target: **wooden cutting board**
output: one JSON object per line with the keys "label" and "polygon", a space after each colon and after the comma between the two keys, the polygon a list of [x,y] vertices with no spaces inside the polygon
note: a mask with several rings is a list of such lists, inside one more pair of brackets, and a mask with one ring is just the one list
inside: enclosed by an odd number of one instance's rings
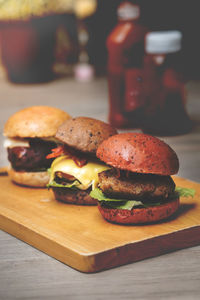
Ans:
{"label": "wooden cutting board", "polygon": [[195,188],[196,194],[194,198],[181,198],[181,206],[177,214],[168,220],[157,224],[149,225],[127,226],[110,224],[103,219],[96,207],[88,207],[71,205],[60,203],[55,200],[51,191],[44,189],[37,189],[20,187],[10,182],[7,176],[0,176],[0,225],[1,229],[11,234],[64,263],[82,272],[95,272],[103,270],[155,256],[179,249],[194,246],[200,244],[200,184],[176,177],[174,177],[177,186]]}

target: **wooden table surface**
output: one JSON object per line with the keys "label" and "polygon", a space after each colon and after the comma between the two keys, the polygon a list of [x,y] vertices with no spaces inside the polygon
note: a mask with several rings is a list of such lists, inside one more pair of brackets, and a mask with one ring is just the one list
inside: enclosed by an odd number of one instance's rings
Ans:
{"label": "wooden table surface", "polygon": [[[0,299],[71,299],[75,300],[82,299],[161,299],[200,299],[200,246],[185,249],[153,258],[98,273],[90,274],[81,273],[61,263],[10,235],[4,232],[0,232]],[[13,85],[1,78],[0,83],[0,129],[2,133],[4,123],[11,114],[22,108],[33,105],[51,105],[65,110],[73,116],[90,116],[106,121],[108,108],[107,97],[107,84],[104,78],[88,83],[78,83],[71,79],[63,79],[46,84],[38,85]],[[191,117],[196,123],[194,130],[188,134],[174,137],[162,138],[174,148],[180,158],[180,170],[178,175],[194,181],[200,182],[200,82],[192,82],[187,85],[188,95],[187,109]],[[2,146],[3,137],[0,136],[0,166],[7,165],[6,153]]]}

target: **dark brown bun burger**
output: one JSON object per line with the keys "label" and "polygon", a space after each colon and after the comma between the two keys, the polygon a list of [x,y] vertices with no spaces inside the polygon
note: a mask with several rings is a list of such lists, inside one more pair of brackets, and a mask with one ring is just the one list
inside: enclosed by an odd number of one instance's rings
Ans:
{"label": "dark brown bun burger", "polygon": [[49,176],[47,170],[50,166],[53,160],[46,159],[46,156],[51,153],[51,149],[58,147],[54,137],[59,126],[66,120],[71,117],[65,112],[57,108],[45,106],[33,106],[21,110],[12,115],[7,121],[4,127],[4,135],[6,138],[4,145],[8,152],[8,159],[10,162],[11,166],[8,172],[11,180],[21,185],[37,187],[45,187],[49,180]]}
{"label": "dark brown bun burger", "polygon": [[140,133],[122,133],[111,137],[103,142],[97,149],[97,157],[113,168],[99,173],[99,187],[91,192],[91,196],[99,201],[99,209],[103,217],[110,222],[121,224],[131,224],[155,222],[166,218],[173,214],[179,207],[179,198],[175,190],[175,184],[170,175],[178,173],[179,163],[176,153],[165,143],[158,138]]}
{"label": "dark brown bun burger", "polygon": [[98,147],[104,140],[117,133],[116,129],[101,121],[92,118],[84,117],[76,117],[78,118],[69,119],[60,126],[56,134],[56,138],[64,144],[53,151],[52,155],[49,155],[50,158],[57,157],[52,163],[50,173],[50,179],[48,187],[52,189],[57,200],[67,203],[86,205],[97,205],[97,200],[90,197],[90,193],[98,184],[98,173],[110,168],[107,165],[96,158],[96,151]]}

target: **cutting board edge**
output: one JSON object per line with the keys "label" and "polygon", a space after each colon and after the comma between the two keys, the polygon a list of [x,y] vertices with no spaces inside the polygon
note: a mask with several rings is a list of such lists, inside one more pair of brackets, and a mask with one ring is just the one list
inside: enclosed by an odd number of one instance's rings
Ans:
{"label": "cutting board edge", "polygon": [[[120,246],[116,248],[113,248],[103,252],[96,253],[93,269],[95,267],[94,273],[123,265],[135,262],[154,257],[179,250],[195,246],[200,245],[200,225],[195,225],[190,227],[170,233],[164,234],[160,236],[153,237],[144,239],[144,240],[131,243]],[[112,252],[112,260],[110,258]]]}
{"label": "cutting board edge", "polygon": [[[1,229],[52,257],[73,268],[84,273],[94,273],[142,260],[178,250],[198,245],[200,242],[200,226],[194,226],[159,236],[144,239],[144,240],[121,245],[118,247],[109,249],[104,251],[91,253],[87,254],[78,252],[68,248],[40,234],[36,233],[32,230],[4,216],[0,215],[0,221]],[[198,235],[199,239],[197,239]]]}
{"label": "cutting board edge", "polygon": [[24,225],[18,223],[13,220],[6,217],[7,216],[0,215],[0,229],[28,244],[63,263],[77,270],[85,273],[89,273],[93,272],[94,259],[94,255],[88,255],[79,253],[56,242],[37,232],[37,233],[33,230],[29,228]]}

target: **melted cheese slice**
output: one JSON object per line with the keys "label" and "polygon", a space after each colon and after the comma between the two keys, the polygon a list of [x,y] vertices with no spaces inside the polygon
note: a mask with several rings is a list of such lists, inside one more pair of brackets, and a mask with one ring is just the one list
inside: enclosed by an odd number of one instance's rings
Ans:
{"label": "melted cheese slice", "polygon": [[80,186],[77,188],[84,190],[88,189],[92,184],[92,189],[95,189],[98,185],[99,181],[98,177],[98,173],[109,169],[111,168],[103,163],[96,161],[90,161],[85,165],[82,167],[78,167],[72,159],[67,156],[62,156],[57,158],[52,162],[51,168],[50,183],[55,177],[55,173],[59,171],[73,176],[80,182]]}

